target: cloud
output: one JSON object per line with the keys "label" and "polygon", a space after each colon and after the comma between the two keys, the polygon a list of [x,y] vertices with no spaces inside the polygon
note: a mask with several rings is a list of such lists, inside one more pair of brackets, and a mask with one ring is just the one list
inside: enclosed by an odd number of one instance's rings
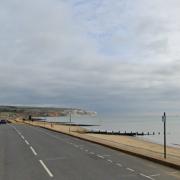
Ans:
{"label": "cloud", "polygon": [[0,0],[0,44],[0,102],[3,104],[18,104],[51,105],[71,107],[80,107],[100,112],[126,113],[137,112],[158,112],[166,110],[171,111],[177,111],[177,105],[179,105],[179,80],[180,74],[179,47],[180,33],[179,29],[180,25],[179,21],[180,15],[179,10],[180,4],[178,0],[168,0],[165,2],[161,0],[146,1],[116,0],[103,0],[99,1],[95,0],[89,1],[77,0],[57,1],[43,0],[25,2],[21,0],[11,1]]}

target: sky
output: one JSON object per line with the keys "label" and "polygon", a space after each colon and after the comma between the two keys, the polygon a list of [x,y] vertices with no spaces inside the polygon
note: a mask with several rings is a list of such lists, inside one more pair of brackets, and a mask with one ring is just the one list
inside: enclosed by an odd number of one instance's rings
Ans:
{"label": "sky", "polygon": [[85,0],[33,0],[29,1],[19,0],[0,0],[0,105],[27,105],[44,106],[75,107],[95,111],[100,114],[130,114],[134,113],[141,114],[161,114],[165,111],[172,114],[179,114],[180,100],[180,14],[180,0],[93,0],[89,1]]}

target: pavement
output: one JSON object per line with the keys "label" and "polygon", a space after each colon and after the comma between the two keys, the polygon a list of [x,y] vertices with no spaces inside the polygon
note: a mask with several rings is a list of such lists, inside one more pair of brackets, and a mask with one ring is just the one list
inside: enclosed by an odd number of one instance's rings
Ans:
{"label": "pavement", "polygon": [[17,125],[14,124],[0,125],[0,179],[5,180],[48,180],[52,179],[57,180],[149,180],[175,180],[180,179],[180,171],[143,159],[133,156],[96,144],[73,137],[63,134],[38,127],[35,127],[21,124]]}

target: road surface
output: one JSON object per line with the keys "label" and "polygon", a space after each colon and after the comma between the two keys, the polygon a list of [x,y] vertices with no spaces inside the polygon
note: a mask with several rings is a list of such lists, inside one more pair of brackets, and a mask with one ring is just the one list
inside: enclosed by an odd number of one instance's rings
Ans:
{"label": "road surface", "polygon": [[9,124],[0,126],[0,180],[74,180],[175,180],[180,179],[180,171],[170,168],[145,160],[122,153],[108,148],[72,137],[59,133],[54,132],[41,128],[25,125],[18,125]]}

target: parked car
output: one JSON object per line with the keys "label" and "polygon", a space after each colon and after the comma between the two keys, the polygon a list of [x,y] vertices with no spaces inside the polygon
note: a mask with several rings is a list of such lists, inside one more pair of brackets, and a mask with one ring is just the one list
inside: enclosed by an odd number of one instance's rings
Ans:
{"label": "parked car", "polygon": [[0,124],[6,124],[8,122],[5,120],[0,120]]}

